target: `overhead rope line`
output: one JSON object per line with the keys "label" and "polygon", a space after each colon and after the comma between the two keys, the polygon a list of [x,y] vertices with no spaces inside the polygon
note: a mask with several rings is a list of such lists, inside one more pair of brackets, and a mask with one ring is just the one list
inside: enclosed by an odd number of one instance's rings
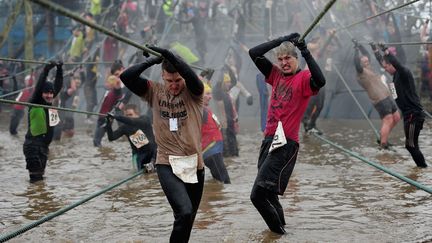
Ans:
{"label": "overhead rope line", "polygon": [[78,110],[68,108],[51,106],[47,105],[37,104],[25,102],[11,100],[1,99],[0,97],[0,103],[16,104],[21,105],[32,107],[38,107],[43,108],[52,109],[70,112],[85,114],[89,115],[106,116],[108,116],[105,114]]}
{"label": "overhead rope line", "polygon": [[300,38],[299,41],[303,41],[305,38],[319,22],[321,19],[327,12],[332,6],[336,1],[337,0],[332,0],[328,2],[324,8],[314,20],[311,24],[303,34]]}
{"label": "overhead rope line", "polygon": [[[391,42],[389,43],[383,43],[381,44],[390,45],[423,45],[432,44],[432,42]],[[370,42],[359,42],[357,43],[364,44],[370,44]]]}
{"label": "overhead rope line", "polygon": [[120,181],[103,189],[92,194],[87,197],[80,200],[74,203],[59,210],[49,214],[36,221],[26,225],[12,232],[0,235],[0,242],[4,242],[24,233],[29,230],[36,227],[41,224],[50,220],[65,213],[70,210],[102,194],[109,191],[142,174],[144,170],[141,170],[131,176]]}
{"label": "overhead rope line", "polygon": [[[46,0],[29,0],[44,7],[48,9],[59,13],[75,20],[76,21],[88,26],[125,43],[135,47],[156,56],[161,58],[161,54],[143,45],[141,45],[136,42],[117,33],[102,26],[87,20],[77,14],[72,12],[65,8],[59,5]],[[191,67],[200,70],[208,70],[205,68],[194,65],[188,65]]]}
{"label": "overhead rope line", "polygon": [[349,86],[344,78],[340,72],[336,65],[333,64],[333,66],[337,74],[340,78],[343,83],[355,102],[365,118],[368,122],[375,134],[378,140],[380,140],[380,136],[370,119],[368,117],[366,113],[361,105],[351,90]]}
{"label": "overhead rope line", "polygon": [[350,28],[356,25],[367,21],[374,18],[382,15],[393,11],[409,5],[419,1],[420,0],[415,0],[410,2],[409,2],[395,7],[391,9],[381,12],[375,15],[371,16],[359,21],[353,23],[344,27],[340,28],[335,31],[338,31],[344,29]]}
{"label": "overhead rope line", "polygon": [[321,140],[342,151],[349,155],[354,157],[378,169],[403,181],[420,189],[431,194],[432,194],[432,188],[430,188],[414,180],[410,179],[391,170],[374,162],[371,161],[364,157],[337,144],[321,136],[316,133],[313,133],[314,136]]}
{"label": "overhead rope line", "polygon": [[10,92],[6,94],[0,96],[0,98],[2,98],[10,96],[21,92],[26,90],[34,88],[34,86],[30,86],[32,87],[25,87],[25,88]]}
{"label": "overhead rope line", "polygon": [[[23,59],[16,59],[10,58],[0,57],[0,60],[11,62],[29,63],[34,64],[49,64],[49,62],[47,61],[29,60]],[[84,65],[101,64],[111,64],[114,62],[94,62],[91,61],[87,62],[64,62],[63,65]]]}

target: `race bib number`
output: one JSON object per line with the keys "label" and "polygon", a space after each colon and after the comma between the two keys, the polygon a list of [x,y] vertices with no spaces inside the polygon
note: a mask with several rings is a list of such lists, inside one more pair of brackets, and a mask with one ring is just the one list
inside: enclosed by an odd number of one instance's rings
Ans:
{"label": "race bib number", "polygon": [[228,93],[229,93],[230,96],[232,100],[237,100],[238,97],[240,92],[240,88],[237,86],[235,86],[231,88]]}
{"label": "race bib number", "polygon": [[48,110],[49,114],[49,126],[51,127],[55,126],[59,124],[60,120],[58,113],[58,111],[54,109],[50,109]]}
{"label": "race bib number", "polygon": [[283,146],[288,143],[287,142],[284,132],[282,122],[280,121],[279,120],[278,124],[272,143],[269,149],[269,153],[278,148]]}
{"label": "race bib number", "polygon": [[216,115],[213,113],[212,116],[213,119],[220,128],[221,125]]}
{"label": "race bib number", "polygon": [[169,155],[169,162],[172,168],[174,174],[185,183],[197,183],[198,181],[196,173],[197,173],[197,166],[198,158],[197,154],[192,154],[194,155],[186,156],[179,156]]}
{"label": "race bib number", "polygon": [[148,138],[146,136],[142,130],[138,129],[135,133],[135,134],[129,136],[129,138],[133,145],[138,149],[148,144],[149,142]]}
{"label": "race bib number", "polygon": [[389,88],[392,96],[394,98],[392,99],[397,99],[398,96],[397,95],[394,83],[393,82],[389,82],[388,85]]}
{"label": "race bib number", "polygon": [[178,119],[176,118],[171,118],[170,117],[169,122],[170,131],[178,131]]}

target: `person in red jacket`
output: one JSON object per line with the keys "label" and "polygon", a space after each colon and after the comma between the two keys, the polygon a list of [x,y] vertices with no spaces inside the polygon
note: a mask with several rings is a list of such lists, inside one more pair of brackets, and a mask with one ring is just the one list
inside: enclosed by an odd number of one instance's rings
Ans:
{"label": "person in red jacket", "polygon": [[230,184],[230,178],[227,170],[224,163],[223,158],[223,139],[221,131],[221,126],[216,116],[209,107],[209,103],[212,98],[212,89],[208,84],[204,83],[203,109],[202,134],[202,140],[201,140],[204,162],[205,165],[209,168],[213,178],[226,184]]}
{"label": "person in red jacket", "polygon": [[[16,104],[14,105],[13,106],[13,113],[12,113],[9,127],[9,131],[11,135],[16,135],[18,134],[17,129],[24,115],[24,112],[25,106]],[[25,84],[25,88],[19,93],[16,99],[16,101],[23,102],[27,102],[30,98],[33,92],[33,83],[35,78],[33,73],[32,73],[28,75],[27,75],[24,80]]]}

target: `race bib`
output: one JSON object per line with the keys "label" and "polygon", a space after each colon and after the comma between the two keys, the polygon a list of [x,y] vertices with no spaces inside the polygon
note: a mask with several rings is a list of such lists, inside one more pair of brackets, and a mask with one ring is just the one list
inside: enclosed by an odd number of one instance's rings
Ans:
{"label": "race bib", "polygon": [[279,120],[278,124],[272,143],[269,149],[269,153],[278,148],[283,146],[288,143],[287,142],[284,132],[282,122],[280,121]]}
{"label": "race bib", "polygon": [[59,124],[60,120],[58,113],[58,111],[54,109],[48,109],[49,115],[49,126],[51,127],[55,126]]}
{"label": "race bib", "polygon": [[133,145],[138,149],[148,144],[149,142],[148,138],[146,136],[142,130],[138,129],[135,133],[135,134],[130,135],[129,138]]}
{"label": "race bib", "polygon": [[176,118],[171,118],[170,117],[169,122],[170,131],[178,131],[178,119]]}
{"label": "race bib", "polygon": [[237,86],[235,86],[231,88],[228,93],[229,93],[230,96],[233,101],[236,100],[237,100],[238,97],[240,92],[240,88]]}
{"label": "race bib", "polygon": [[392,96],[394,98],[392,99],[397,99],[398,96],[397,95],[394,83],[393,82],[389,82],[388,85],[389,88]]}
{"label": "race bib", "polygon": [[174,174],[185,183],[197,183],[198,181],[196,173],[197,173],[197,166],[198,158],[197,154],[192,154],[194,155],[186,156],[179,156],[169,155],[169,162],[172,168]]}
{"label": "race bib", "polygon": [[213,113],[212,116],[213,119],[220,128],[221,125],[216,115]]}

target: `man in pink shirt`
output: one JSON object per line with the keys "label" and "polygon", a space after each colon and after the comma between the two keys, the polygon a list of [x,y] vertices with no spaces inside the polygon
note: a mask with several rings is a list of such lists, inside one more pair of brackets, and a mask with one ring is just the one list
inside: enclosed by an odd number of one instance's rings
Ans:
{"label": "man in pink shirt", "polygon": [[[263,218],[271,231],[280,234],[286,233],[284,228],[285,222],[282,206],[279,201],[278,195],[283,195],[294,167],[299,147],[299,133],[300,123],[311,96],[316,95],[321,87],[325,86],[325,79],[319,67],[310,53],[304,41],[298,41],[299,33],[293,33],[259,45],[249,50],[250,56],[255,64],[265,77],[265,81],[272,86],[270,105],[268,110],[266,127],[264,132],[265,138],[262,143],[258,160],[258,173],[250,197],[252,202]],[[299,49],[308,66],[308,70],[300,70],[297,52],[295,46]],[[277,64],[272,63],[263,55],[274,48]]]}

